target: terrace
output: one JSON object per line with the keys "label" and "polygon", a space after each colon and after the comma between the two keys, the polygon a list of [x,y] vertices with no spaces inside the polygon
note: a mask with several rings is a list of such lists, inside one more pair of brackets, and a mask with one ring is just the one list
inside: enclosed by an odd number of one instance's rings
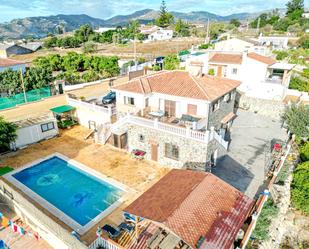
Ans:
{"label": "terrace", "polygon": [[[125,153],[118,150],[108,145],[104,146],[96,144],[93,141],[84,139],[90,130],[77,126],[69,130],[62,131],[60,137],[35,144],[17,152],[3,157],[0,162],[0,167],[9,166],[16,169],[26,164],[54,153],[58,152],[85,165],[102,174],[127,186],[129,190],[126,194],[124,202],[109,215],[101,220],[81,237],[81,240],[89,246],[96,238],[96,232],[97,226],[102,226],[106,224],[110,224],[116,226],[120,224],[123,220],[122,212],[124,208],[138,196],[146,190],[159,179],[167,173],[169,169],[157,165],[157,164],[145,161],[135,160]],[[73,231],[65,223],[54,216],[46,210],[41,210],[50,218],[62,227],[70,232]],[[43,208],[32,200],[32,204],[41,209]],[[1,178],[2,182],[5,179]],[[9,186],[13,188],[15,186]]]}

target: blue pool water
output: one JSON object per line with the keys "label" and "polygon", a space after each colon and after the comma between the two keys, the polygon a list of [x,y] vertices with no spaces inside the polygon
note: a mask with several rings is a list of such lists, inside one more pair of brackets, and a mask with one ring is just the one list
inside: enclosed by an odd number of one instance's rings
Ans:
{"label": "blue pool water", "polygon": [[31,167],[25,169],[12,175],[16,179],[23,184],[78,223],[82,226],[86,225],[90,221],[118,200],[121,196],[123,191],[110,184],[87,173],[81,170],[58,157],[55,156],[51,158]]}

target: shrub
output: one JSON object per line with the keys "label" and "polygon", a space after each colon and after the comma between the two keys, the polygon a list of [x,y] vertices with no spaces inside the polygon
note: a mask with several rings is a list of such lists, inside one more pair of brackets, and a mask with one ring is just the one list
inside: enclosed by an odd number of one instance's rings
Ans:
{"label": "shrub", "polygon": [[203,44],[198,47],[200,49],[207,49],[211,47],[211,44],[209,43],[207,44]]}
{"label": "shrub", "polygon": [[300,157],[303,162],[309,161],[309,141],[306,142],[302,145],[300,147]]}
{"label": "shrub", "polygon": [[210,75],[214,76],[215,74],[215,70],[212,68],[208,70],[208,75]]}
{"label": "shrub", "polygon": [[165,57],[164,62],[164,69],[167,70],[175,70],[179,68],[180,61],[177,56],[178,55],[173,54],[171,55],[169,55]]}
{"label": "shrub", "polygon": [[303,212],[304,214],[309,215],[309,161],[308,161],[298,165],[293,173],[293,180],[291,186],[291,200],[294,207],[299,210]]}
{"label": "shrub", "polygon": [[290,82],[289,87],[290,89],[294,89],[299,91],[308,92],[309,92],[309,81],[303,80],[301,78],[297,77],[293,77]]}
{"label": "shrub", "polygon": [[288,57],[289,55],[287,51],[277,51],[275,52],[276,56],[276,59],[280,61]]}

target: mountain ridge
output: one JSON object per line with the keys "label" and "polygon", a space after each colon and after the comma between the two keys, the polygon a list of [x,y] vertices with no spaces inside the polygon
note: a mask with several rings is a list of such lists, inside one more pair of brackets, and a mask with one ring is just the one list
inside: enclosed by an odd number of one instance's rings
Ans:
{"label": "mountain ridge", "polygon": [[[40,38],[44,37],[49,33],[56,33],[56,30],[59,25],[64,25],[66,31],[72,31],[84,24],[89,24],[94,27],[107,26],[107,27],[123,25],[127,24],[131,20],[139,20],[142,24],[153,22],[160,12],[152,9],[142,9],[134,12],[128,15],[117,15],[107,19],[95,18],[85,14],[65,15],[63,14],[47,16],[29,17],[18,19],[13,19],[12,21],[4,23],[0,23],[0,39],[20,39],[29,37]],[[205,23],[208,19],[211,21],[228,21],[234,18],[241,20],[245,20],[255,18],[259,13],[238,13],[226,16],[222,16],[205,11],[193,11],[185,13],[181,12],[171,11],[175,18],[176,19],[180,18],[187,21],[197,23]]]}

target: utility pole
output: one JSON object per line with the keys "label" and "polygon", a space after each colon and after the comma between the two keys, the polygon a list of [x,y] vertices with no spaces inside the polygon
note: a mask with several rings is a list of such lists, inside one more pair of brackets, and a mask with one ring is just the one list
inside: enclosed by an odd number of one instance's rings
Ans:
{"label": "utility pole", "polygon": [[25,103],[27,103],[27,98],[25,88],[24,82],[23,73],[22,69],[20,69],[21,79],[22,83],[22,87],[24,96]]}
{"label": "utility pole", "polygon": [[208,17],[207,25],[207,29],[206,33],[205,44],[208,44],[210,42],[209,35],[210,21]]}

